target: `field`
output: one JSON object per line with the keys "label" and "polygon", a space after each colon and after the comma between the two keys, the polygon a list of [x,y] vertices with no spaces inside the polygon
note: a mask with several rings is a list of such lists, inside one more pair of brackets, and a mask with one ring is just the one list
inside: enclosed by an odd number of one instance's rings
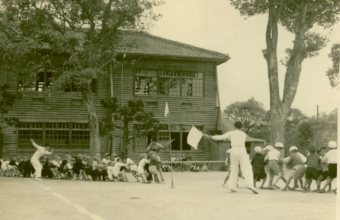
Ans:
{"label": "field", "polygon": [[[243,180],[239,181],[238,193],[230,193],[227,187],[221,186],[226,173],[221,172],[192,173],[188,172],[173,172],[174,188],[171,187],[171,173],[164,173],[168,182],[161,184],[143,184],[135,182],[132,176],[128,173],[129,182],[102,182],[67,180],[50,180],[36,181],[30,178],[15,178],[0,177],[0,220],[41,219],[83,219],[93,219],[97,220],[106,219],[116,219],[122,220],[126,219],[151,220],[155,219],[166,220],[193,219],[208,219],[215,220],[222,219],[259,220],[316,219],[325,219],[329,220],[336,219],[336,206],[339,211],[339,206],[336,202],[336,196],[332,193],[321,194],[312,192],[304,193],[297,191],[283,192],[279,190],[259,190],[260,194],[256,195],[246,189]],[[282,186],[282,182],[278,185]]]}

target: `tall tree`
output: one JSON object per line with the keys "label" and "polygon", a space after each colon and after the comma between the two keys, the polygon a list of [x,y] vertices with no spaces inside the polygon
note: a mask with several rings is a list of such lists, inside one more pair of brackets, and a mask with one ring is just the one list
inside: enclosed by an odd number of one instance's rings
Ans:
{"label": "tall tree", "polygon": [[[268,19],[265,37],[266,43],[266,49],[262,51],[267,64],[268,76],[269,80],[270,98],[271,130],[271,142],[284,141],[284,130],[288,114],[295,97],[298,87],[303,60],[317,55],[319,50],[325,46],[326,42],[326,38],[312,31],[313,26],[317,25],[325,28],[329,28],[339,20],[340,6],[340,0],[329,0],[325,1],[317,0],[231,0],[231,4],[244,16],[252,16],[260,14],[267,14]],[[279,39],[279,24],[294,35],[293,47],[286,50],[287,56],[285,63],[286,68],[283,92],[283,96],[281,99],[279,85],[277,47]]]}
{"label": "tall tree", "polygon": [[159,120],[155,118],[153,112],[146,112],[144,109],[144,103],[140,100],[132,100],[128,101],[127,105],[121,106],[118,103],[116,97],[106,100],[101,100],[101,104],[106,108],[107,112],[107,116],[101,120],[100,126],[101,130],[101,135],[108,135],[114,138],[119,138],[122,140],[121,151],[120,153],[126,156],[128,155],[128,148],[130,141],[136,138],[144,137],[150,134],[154,136],[157,134],[157,127],[159,124]]}
{"label": "tall tree", "polygon": [[[162,3],[161,0],[95,0],[36,0],[32,1],[20,0],[6,0],[0,3],[0,29],[5,39],[16,49],[20,49],[20,45],[24,45],[25,54],[32,53],[32,59],[23,64],[30,70],[24,72],[28,75],[32,75],[32,69],[41,67],[45,68],[52,68],[51,56],[56,53],[67,54],[62,73],[53,83],[53,90],[63,90],[71,85],[78,92],[82,94],[87,111],[90,128],[91,155],[98,154],[100,147],[99,127],[92,89],[93,81],[106,72],[111,62],[116,62],[117,50],[132,45],[122,44],[123,39],[122,30],[144,31],[161,16],[153,12],[154,7]],[[15,62],[11,62],[13,69],[17,68]],[[10,54],[18,60],[14,53]],[[4,52],[11,48],[5,47]]]}
{"label": "tall tree", "polygon": [[333,64],[332,67],[327,70],[327,75],[329,79],[330,83],[333,88],[339,88],[339,78],[340,60],[340,43],[337,43],[332,45],[331,52],[329,55],[329,56],[331,59]]}
{"label": "tall tree", "polygon": [[241,121],[243,125],[243,127],[245,131],[248,135],[252,135],[256,131],[260,129],[260,128],[269,124],[270,119],[267,114],[267,111],[264,109],[263,104],[257,101],[253,98],[250,98],[250,99],[244,102],[237,102],[233,103],[226,107],[225,111],[224,112],[231,120],[236,121]]}

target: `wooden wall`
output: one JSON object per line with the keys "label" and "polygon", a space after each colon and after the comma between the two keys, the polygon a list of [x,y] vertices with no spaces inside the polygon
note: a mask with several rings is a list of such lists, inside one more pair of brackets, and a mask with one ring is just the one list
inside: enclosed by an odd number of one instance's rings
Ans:
{"label": "wooden wall", "polygon": [[[51,94],[47,92],[28,91],[24,91],[22,98],[16,101],[13,107],[8,110],[10,110],[8,116],[18,117],[21,122],[64,122],[87,123],[88,119],[85,105],[72,105],[72,99],[82,99],[82,95],[80,93],[68,92],[59,92],[55,94]],[[3,150],[2,152],[5,157],[16,155],[21,156],[31,156],[35,149],[33,146],[29,149],[18,149],[17,144],[17,129],[13,127],[8,127],[3,130],[4,135],[3,142]],[[100,100],[109,97],[109,83],[108,76],[101,76],[98,80],[98,92],[94,96],[95,107],[99,118],[105,117],[105,109],[100,105]],[[0,70],[0,84],[9,83],[13,92],[17,90],[17,84],[16,75]],[[108,143],[107,138],[101,138],[101,153],[103,154],[108,151]],[[76,150],[71,154],[75,155],[78,153],[89,153],[90,147],[86,150]],[[44,103],[40,104],[33,103],[33,99],[37,98],[44,98]],[[68,149],[56,150],[57,154],[63,155]]]}
{"label": "wooden wall", "polygon": [[[140,59],[136,64],[126,63],[122,66],[115,66],[113,70],[113,84],[114,94],[122,104],[126,104],[130,100],[137,100],[141,99],[144,103],[153,101],[158,103],[158,107],[145,107],[145,111],[152,111],[162,124],[167,124],[168,122],[164,117],[164,111],[165,103],[168,102],[170,111],[169,120],[171,124],[204,125],[204,131],[214,129],[216,117],[216,91],[217,93],[215,64],[206,62],[156,59]],[[71,106],[72,99],[82,99],[80,93],[69,93],[61,92],[53,95],[46,92],[39,92],[25,91],[21,99],[16,101],[15,105],[11,108],[8,116],[13,116],[18,117],[20,121],[35,122],[70,122],[87,123],[87,116],[85,106]],[[190,71],[198,71],[204,73],[204,97],[165,96],[156,96],[134,95],[134,69],[155,69]],[[33,153],[34,148],[28,150],[18,149],[17,144],[17,139],[16,128],[11,127],[4,129],[3,150],[3,156],[10,156],[16,155],[29,156]],[[100,99],[107,99],[110,95],[110,82],[109,74],[98,78],[98,93],[94,95],[95,105],[99,120],[105,116],[105,111],[100,104]],[[184,154],[192,160],[211,160],[211,145],[206,141],[201,150],[183,151],[184,152],[173,151],[174,154]],[[121,141],[116,138],[112,146],[107,139],[103,137],[101,140],[101,155],[108,153],[113,146],[113,152],[120,152],[120,147]],[[17,90],[16,83],[16,79],[13,74],[0,70],[0,85],[6,82],[11,84],[13,90]],[[129,147],[129,156],[137,163],[140,152],[132,151],[132,146]],[[162,160],[170,160],[170,151],[165,151],[161,153]],[[44,98],[45,102],[42,104],[32,104],[32,98]],[[187,109],[182,109],[182,103],[191,103],[193,108]],[[89,148],[88,150],[73,151],[73,155],[80,153],[89,153]],[[66,149],[56,153],[63,155]],[[121,76],[123,70],[123,82]]]}
{"label": "wooden wall", "polygon": [[[167,124],[168,122],[164,115],[165,103],[168,102],[170,114],[169,119],[170,124],[204,125],[205,131],[214,129],[215,124],[216,93],[217,89],[216,84],[216,77],[215,66],[213,63],[195,62],[176,60],[152,59],[143,59],[134,64],[130,64],[128,63],[123,66],[116,66],[113,71],[114,91],[114,95],[120,100],[122,96],[122,105],[126,104],[130,100],[142,100],[146,105],[146,102],[158,102],[158,107],[147,107],[145,104],[145,110],[153,112],[156,118],[159,119],[162,124]],[[161,70],[196,71],[204,73],[204,97],[173,96],[149,95],[134,95],[134,69]],[[174,154],[184,154],[194,160],[210,160],[210,146],[208,142],[204,142],[203,150],[191,151],[173,151]],[[170,151],[166,151],[161,153],[161,158],[164,160],[170,160]],[[130,149],[129,154],[134,160],[138,160],[138,156],[140,152],[134,152]],[[192,103],[192,109],[182,109],[182,103]],[[115,144],[117,153],[119,151],[120,141],[116,140]],[[123,70],[123,88],[121,85],[122,74]]]}

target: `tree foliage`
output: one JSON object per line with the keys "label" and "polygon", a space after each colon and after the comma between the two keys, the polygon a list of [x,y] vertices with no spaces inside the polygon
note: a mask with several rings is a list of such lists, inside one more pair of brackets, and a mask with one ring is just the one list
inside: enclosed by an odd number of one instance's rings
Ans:
{"label": "tree foliage", "polygon": [[[284,127],[292,104],[296,94],[301,72],[303,59],[317,55],[319,50],[326,45],[327,39],[319,34],[313,31],[313,26],[319,26],[325,28],[329,28],[334,24],[339,21],[340,7],[340,0],[328,0],[324,1],[318,0],[231,0],[231,4],[244,16],[254,16],[260,14],[268,14],[268,20],[265,36],[266,44],[266,48],[262,51],[267,64],[270,93],[271,134],[271,142],[284,141]],[[280,96],[278,69],[277,47],[279,39],[279,24],[294,35],[293,47],[287,49],[287,58],[284,62],[286,69],[282,99]]]}
{"label": "tree foliage", "polygon": [[146,112],[144,109],[144,103],[140,100],[132,100],[128,101],[127,105],[121,106],[119,105],[116,97],[106,100],[101,100],[101,104],[107,111],[106,117],[101,120],[100,125],[100,131],[101,135],[108,135],[114,138],[119,138],[122,140],[122,144],[121,153],[127,156],[130,141],[137,138],[144,137],[150,134],[153,136],[157,135],[157,128],[159,124],[159,120],[155,118],[153,112]]}
{"label": "tree foliage", "polygon": [[[92,81],[108,70],[108,65],[112,62],[118,62],[116,58],[120,48],[132,46],[131,43],[124,44],[123,31],[146,31],[154,21],[161,16],[153,11],[154,7],[163,4],[161,0],[55,0],[5,0],[0,3],[0,50],[2,58],[0,62],[10,71],[18,74],[27,79],[33,78],[38,69],[56,69],[51,58],[56,54],[65,56],[65,60],[59,67],[60,76],[56,76],[50,89],[57,91],[63,90],[73,84],[83,96],[87,110],[90,127],[91,155],[98,153],[100,146],[98,121],[95,109],[92,91]],[[29,79],[25,82],[31,83]]]}
{"label": "tree foliage", "polygon": [[335,45],[334,43],[331,49],[331,54],[330,52],[329,56],[331,59],[333,64],[332,67],[333,68],[329,68],[326,73],[329,79],[330,83],[333,88],[339,88],[339,77],[340,59],[340,43],[336,43]]}
{"label": "tree foliage", "polygon": [[9,84],[5,84],[0,87],[1,96],[0,99],[0,133],[2,133],[3,128],[7,127],[8,126],[17,126],[19,122],[19,121],[17,118],[13,117],[6,117],[6,116],[9,112],[9,110],[14,104],[17,99],[21,98],[21,94],[19,93],[11,93],[8,91],[10,87],[10,85]]}
{"label": "tree foliage", "polygon": [[245,131],[248,135],[252,135],[257,130],[269,124],[269,118],[266,110],[264,109],[263,104],[257,101],[253,98],[252,98],[244,102],[237,102],[233,103],[226,107],[224,111],[225,113],[231,120],[236,121],[241,121],[243,125],[243,127]]}

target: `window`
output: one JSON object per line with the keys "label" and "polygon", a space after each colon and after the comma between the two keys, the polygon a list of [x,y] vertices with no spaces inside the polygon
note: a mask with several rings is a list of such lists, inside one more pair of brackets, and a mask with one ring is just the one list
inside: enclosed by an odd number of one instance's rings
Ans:
{"label": "window", "polygon": [[45,101],[44,98],[33,98],[32,101],[33,104],[44,104]]}
{"label": "window", "polygon": [[192,96],[203,97],[203,73],[201,72],[180,71],[158,70],[136,70],[135,73],[134,88],[135,86],[135,95],[158,95],[181,96]]}
{"label": "window", "polygon": [[158,93],[161,95],[168,95],[179,96],[180,94],[180,74],[179,72],[171,71],[159,71],[159,89]]}
{"label": "window", "polygon": [[203,73],[197,72],[182,72],[182,96],[203,96]]}
{"label": "window", "polygon": [[51,123],[29,122],[24,122],[20,124],[18,131],[18,148],[32,148],[32,144],[30,142],[31,137],[39,144],[43,145],[49,143],[53,148],[58,149],[90,149],[90,138],[89,127],[87,123],[75,123],[59,122]]}
{"label": "window", "polygon": [[147,102],[147,106],[150,107],[158,107],[158,102]]}
{"label": "window", "polygon": [[19,91],[36,91],[41,92],[46,91],[49,86],[53,84],[52,83],[53,75],[57,73],[53,71],[47,71],[45,72],[39,72],[31,77],[26,77],[22,76],[20,80],[19,78],[19,85],[18,83],[19,89]]}
{"label": "window", "polygon": [[135,77],[135,94],[147,95],[152,94],[157,94],[157,71],[145,70],[140,70],[136,72]]}

